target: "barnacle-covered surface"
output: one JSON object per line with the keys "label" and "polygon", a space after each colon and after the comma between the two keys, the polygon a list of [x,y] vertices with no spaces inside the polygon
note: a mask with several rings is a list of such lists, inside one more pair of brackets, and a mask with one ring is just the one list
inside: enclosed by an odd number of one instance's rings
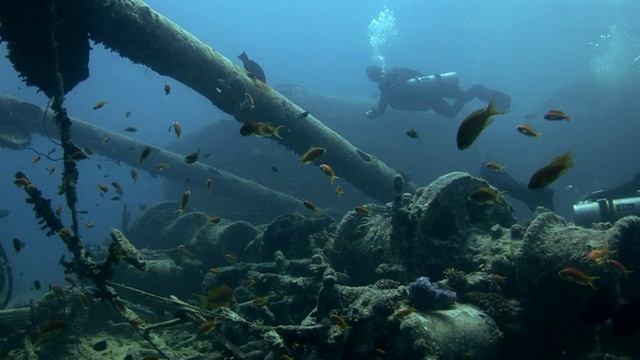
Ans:
{"label": "barnacle-covered surface", "polygon": [[[139,317],[119,320],[111,307],[94,298],[87,282],[52,292],[35,306],[38,327],[60,318],[68,321],[63,330],[40,334],[38,329],[31,330],[31,345],[16,343],[17,336],[8,335],[7,348],[14,355],[24,355],[28,350],[44,359],[51,354],[60,359],[77,357],[79,353],[97,358],[134,358],[159,354],[142,340],[135,328],[157,335],[169,345],[175,358],[223,359],[233,356],[249,359],[277,358],[286,355],[298,359],[353,359],[390,358],[436,359],[554,358],[564,353],[580,359],[610,351],[611,338],[597,333],[597,326],[584,320],[591,304],[605,298],[613,308],[640,289],[609,265],[589,263],[588,252],[608,246],[618,260],[634,270],[640,253],[640,218],[626,217],[613,224],[599,224],[590,229],[575,227],[548,210],[539,207],[533,219],[523,226],[514,223],[508,203],[478,204],[467,199],[469,193],[487,183],[464,173],[451,173],[412,195],[402,194],[399,180],[394,201],[386,206],[368,204],[369,213],[350,211],[338,223],[321,213],[295,213],[281,216],[269,224],[257,226],[241,221],[209,221],[208,215],[193,211],[176,217],[175,204],[151,206],[127,232],[132,246],[152,248],[139,250],[146,264],[145,272],[123,262],[114,271],[113,285],[121,290],[123,299],[113,306],[135,312]],[[429,276],[444,292],[456,291],[458,303],[440,308],[418,310],[408,295],[408,284],[418,276]],[[571,266],[597,277],[595,288],[564,280],[556,272]],[[92,250],[95,259],[109,256],[105,250]],[[624,349],[630,355],[635,349],[630,344]],[[101,347],[106,340],[107,350],[93,350]]]}

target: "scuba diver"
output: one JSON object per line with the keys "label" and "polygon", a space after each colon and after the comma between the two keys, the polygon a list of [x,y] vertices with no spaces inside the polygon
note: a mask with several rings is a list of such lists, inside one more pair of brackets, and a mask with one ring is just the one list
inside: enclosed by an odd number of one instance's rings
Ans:
{"label": "scuba diver", "polygon": [[[450,119],[454,118],[466,103],[476,98],[486,102],[494,101],[498,109],[507,110],[511,104],[511,97],[503,92],[488,89],[481,85],[477,84],[465,91],[458,84],[458,78],[455,72],[429,75],[425,75],[416,70],[404,68],[395,68],[386,73],[381,67],[372,65],[365,70],[370,80],[377,83],[380,91],[380,99],[377,105],[369,110],[364,114],[369,118],[373,118],[383,114],[388,106],[400,110],[425,111],[431,110]],[[455,99],[454,103],[450,105],[445,99]]]}

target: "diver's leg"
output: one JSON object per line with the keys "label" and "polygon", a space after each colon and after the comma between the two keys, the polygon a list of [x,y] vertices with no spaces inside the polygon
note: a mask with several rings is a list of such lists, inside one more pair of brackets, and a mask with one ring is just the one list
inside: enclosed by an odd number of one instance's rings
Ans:
{"label": "diver's leg", "polygon": [[476,84],[467,90],[467,94],[480,100],[488,103],[493,99],[497,108],[501,110],[505,110],[510,108],[511,104],[511,97],[507,94],[503,92],[496,90],[492,90],[485,87],[479,84]]}
{"label": "diver's leg", "polygon": [[438,98],[428,102],[433,111],[446,117],[449,119],[453,119],[460,111],[467,101],[466,99],[462,99],[456,100],[451,106],[447,101],[442,98]]}

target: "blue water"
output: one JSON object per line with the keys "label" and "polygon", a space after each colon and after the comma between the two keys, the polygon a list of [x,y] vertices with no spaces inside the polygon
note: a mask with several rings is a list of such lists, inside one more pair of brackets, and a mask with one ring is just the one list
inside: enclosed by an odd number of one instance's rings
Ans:
{"label": "blue water", "polygon": [[[578,165],[552,186],[561,200],[626,181],[638,172],[637,113],[603,105],[596,113],[587,104],[554,102],[554,93],[581,80],[598,84],[602,92],[593,94],[594,98],[625,96],[640,78],[640,31],[637,27],[640,1],[565,0],[437,1],[410,0],[382,1],[335,0],[311,1],[225,1],[193,0],[186,2],[155,0],[148,4],[236,63],[238,54],[245,51],[265,69],[269,84],[296,83],[329,95],[377,97],[377,89],[365,76],[364,69],[372,63],[413,68],[426,73],[456,71],[464,88],[477,82],[509,93],[514,99],[511,113],[489,128],[472,148],[461,154],[453,145],[437,152],[430,149],[428,140],[415,154],[417,167],[447,159],[446,169],[477,172],[467,164],[480,153],[482,158],[507,164],[510,175],[523,180],[552,157],[573,149]],[[139,128],[134,137],[157,146],[166,146],[176,139],[166,128],[175,120],[182,122],[186,136],[224,117],[209,101],[183,85],[95,45],[91,54],[90,77],[68,94],[65,104],[70,115],[118,132],[129,125]],[[29,298],[32,280],[39,279],[44,285],[61,283],[63,275],[57,261],[65,251],[57,238],[46,238],[34,220],[32,211],[23,201],[24,193],[11,184],[15,170],[23,170],[53,198],[55,206],[64,200],[55,194],[61,164],[51,178],[46,172],[47,160],[32,165],[33,152],[2,150],[1,182],[4,189],[0,207],[11,210],[11,216],[0,220],[0,240],[8,252],[16,275],[17,298]],[[83,230],[84,241],[103,243],[110,227],[119,226],[123,203],[135,214],[139,214],[138,205],[164,199],[160,180],[141,172],[139,182],[146,190],[133,192],[128,168],[96,156],[80,164],[80,209],[100,208],[99,218],[85,216],[83,221],[96,221],[95,229]],[[45,107],[48,99],[22,83],[7,59],[0,61],[0,91]],[[539,142],[520,136],[514,129],[529,112],[539,115],[531,124],[544,135]],[[98,196],[97,183],[122,182],[126,196],[117,203]],[[548,123],[537,119],[550,108],[558,108],[573,115],[571,124]],[[26,241],[27,247],[16,257],[10,244],[14,236]],[[54,146],[46,139],[37,137],[31,146],[45,153]],[[421,131],[439,128],[456,129],[445,120],[422,125]],[[426,170],[426,174],[414,180],[423,185],[444,173]],[[400,131],[407,126],[388,120],[374,124]],[[362,123],[361,131],[366,132],[373,126],[363,117],[349,120]],[[166,98],[163,93],[163,84],[170,81],[173,93]],[[91,105],[104,100],[110,104],[98,112]],[[573,185],[581,194],[566,193],[566,186]],[[381,37],[387,40],[375,46],[371,44]],[[6,44],[1,44],[0,54],[6,55]],[[461,114],[476,110],[471,104]],[[133,112],[127,120],[123,114]]]}

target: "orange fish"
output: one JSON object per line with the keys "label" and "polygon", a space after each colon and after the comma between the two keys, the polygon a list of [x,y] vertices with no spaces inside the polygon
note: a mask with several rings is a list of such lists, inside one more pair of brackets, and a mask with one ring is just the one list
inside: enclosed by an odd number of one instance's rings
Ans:
{"label": "orange fish", "polygon": [[523,124],[516,126],[516,130],[524,135],[538,139],[543,133],[539,133],[534,130],[533,128],[528,125],[524,124]]}
{"label": "orange fish", "polygon": [[67,328],[69,326],[68,325],[65,321],[61,320],[54,320],[46,323],[41,326],[38,331],[40,335],[44,335],[51,332],[58,332],[63,330]]}
{"label": "orange fish", "polygon": [[197,331],[197,335],[203,335],[208,333],[214,329],[215,327],[219,322],[215,320],[211,320],[204,323],[200,324]]}
{"label": "orange fish", "polygon": [[575,268],[569,267],[571,268],[566,268],[559,271],[558,274],[564,279],[575,283],[581,285],[585,286],[589,286],[592,288],[597,290],[593,283],[597,279],[601,277],[595,276],[589,276],[585,273]]}
{"label": "orange fish", "polygon": [[490,187],[481,187],[474,192],[469,195],[467,199],[482,205],[485,204],[490,204],[496,202],[503,202],[502,193]]}
{"label": "orange fish", "polygon": [[490,169],[495,170],[499,172],[504,172],[504,169],[505,167],[495,162],[487,162],[483,165]]}
{"label": "orange fish", "polygon": [[552,121],[565,121],[570,122],[570,116],[567,114],[559,110],[550,110],[544,115],[544,119]]}
{"label": "orange fish", "polygon": [[458,128],[456,140],[457,146],[459,150],[463,150],[471,146],[485,128],[489,126],[494,120],[491,116],[504,114],[509,111],[501,111],[497,109],[493,100],[488,105],[486,109],[481,109],[477,110],[465,118]]}
{"label": "orange fish", "polygon": [[97,110],[102,108],[108,104],[107,102],[103,101],[96,103],[93,107],[94,110]]}
{"label": "orange fish", "polygon": [[166,96],[170,95],[171,91],[171,87],[170,83],[166,82],[164,85],[163,89],[164,89],[165,96]]}
{"label": "orange fish", "polygon": [[247,121],[243,123],[239,133],[243,136],[247,136],[252,135],[258,136],[269,137],[274,136],[278,138],[282,138],[279,133],[280,129],[284,127],[283,125],[275,126],[268,123],[255,121]]}
{"label": "orange fish", "polygon": [[633,272],[626,269],[626,267],[618,261],[613,259],[609,259],[611,260],[608,260],[608,263],[614,267],[623,277],[628,278],[628,274]]}
{"label": "orange fish", "polygon": [[138,180],[138,174],[136,170],[132,168],[130,172],[130,175],[134,183]]}
{"label": "orange fish", "polygon": [[392,315],[395,317],[402,317],[407,315],[416,311],[415,307],[414,306],[410,306],[397,311]]}
{"label": "orange fish", "polygon": [[221,221],[221,218],[218,216],[209,216],[208,219],[208,223],[212,223],[213,224],[217,223]]}
{"label": "orange fish", "polygon": [[333,184],[333,182],[337,179],[339,179],[340,178],[336,176],[334,170],[327,164],[322,164],[318,166],[320,167],[320,168],[326,176],[327,175],[330,179],[330,183]]}
{"label": "orange fish", "polygon": [[609,257],[617,251],[611,250],[610,251],[607,247],[599,249],[595,249],[590,252],[587,257],[589,262],[597,264],[601,264],[608,261]]}
{"label": "orange fish", "polygon": [[303,200],[303,205],[307,208],[311,210],[311,211],[315,213],[319,211],[318,210],[317,206],[310,201],[306,200],[304,202]]}
{"label": "orange fish", "polygon": [[178,139],[182,138],[181,137],[182,131],[181,125],[178,121],[174,121],[172,124],[172,127]]}
{"label": "orange fish", "polygon": [[349,327],[344,319],[338,315],[334,314],[333,314],[331,315],[330,316],[331,320],[333,320],[340,328],[343,332],[344,332],[348,331],[350,327]]}
{"label": "orange fish", "polygon": [[190,197],[191,193],[191,191],[185,191],[183,194],[178,210],[179,214],[181,215],[183,214]]}
{"label": "orange fish", "polygon": [[141,163],[151,154],[152,148],[151,146],[145,146],[143,150],[138,158],[138,162]]}
{"label": "orange fish", "polygon": [[310,163],[319,157],[326,152],[326,149],[321,147],[311,147],[310,149],[301,156],[299,160],[302,165],[305,165]]}
{"label": "orange fish", "polygon": [[552,183],[567,172],[569,168],[570,168],[576,165],[572,162],[573,156],[572,152],[568,150],[568,152],[555,158],[547,165],[541,168],[534,173],[530,179],[528,184],[528,188],[533,189],[538,189],[543,188]]}
{"label": "orange fish", "polygon": [[17,238],[13,238],[13,246],[16,253],[18,253],[26,244],[19,239]]}
{"label": "orange fish", "polygon": [[354,207],[354,209],[357,213],[367,215],[372,213],[372,210],[363,205],[358,205]]}
{"label": "orange fish", "polygon": [[208,177],[205,183],[206,192],[210,194],[211,193],[211,189],[213,184],[212,180],[209,178]]}

